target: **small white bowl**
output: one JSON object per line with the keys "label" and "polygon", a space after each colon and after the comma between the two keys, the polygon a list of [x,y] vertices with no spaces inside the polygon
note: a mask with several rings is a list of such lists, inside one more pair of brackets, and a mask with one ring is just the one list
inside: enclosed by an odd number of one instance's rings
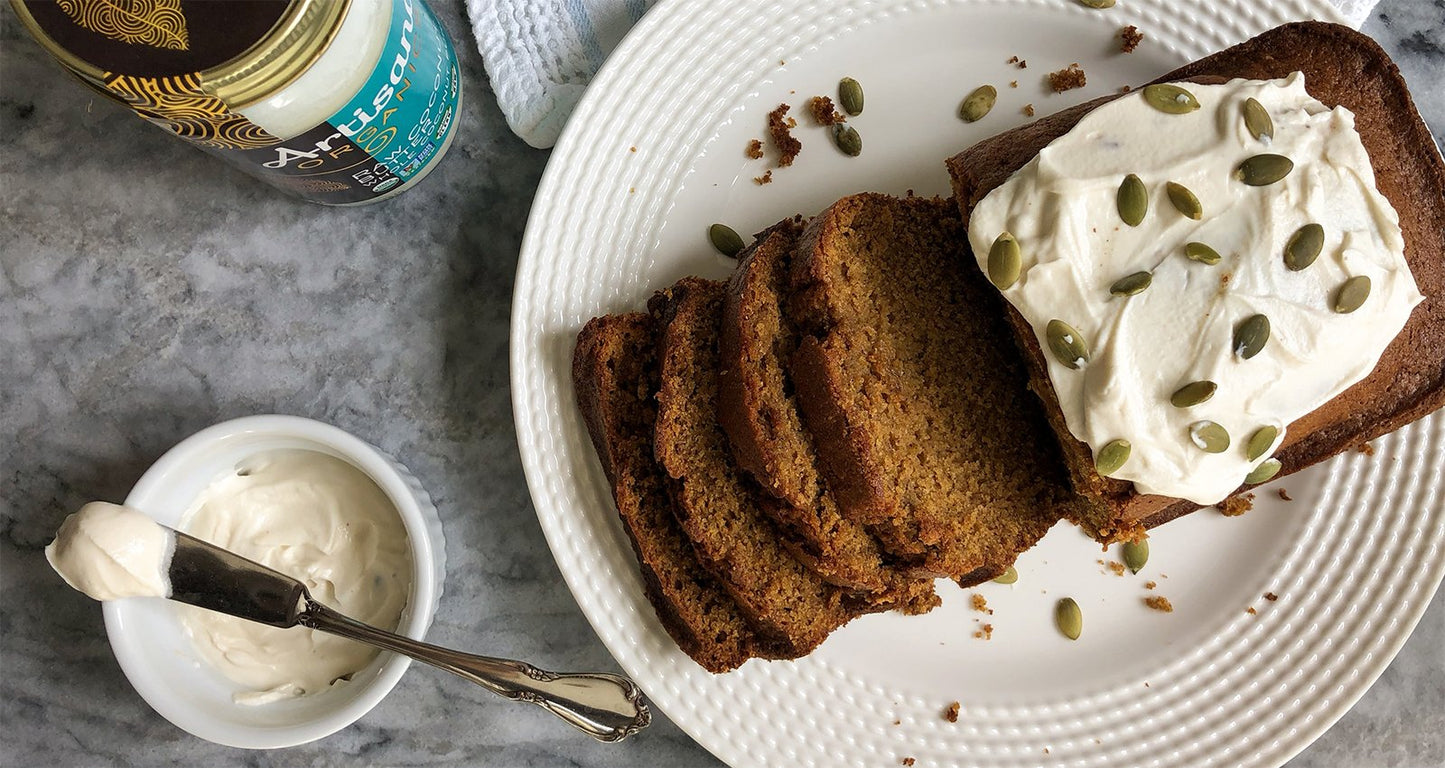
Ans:
{"label": "small white bowl", "polygon": [[[236,704],[231,697],[241,689],[198,655],[184,629],[174,603],[156,598],[132,598],[104,603],[105,625],[116,657],[133,686],[158,713],[195,736],[226,746],[259,749],[288,747],[316,740],[346,727],[368,712],[390,692],[411,662],[405,656],[383,652],[349,681],[317,694],[260,705]],[[441,524],[432,500],[406,468],[377,448],[335,427],[301,417],[264,415],[235,419],[205,429],[173,447],[143,475],[124,502],[165,525],[176,528],[198,494],[214,480],[233,471],[240,461],[259,452],[281,449],[314,450],[345,460],[372,478],[394,504],[407,530],[414,567],[411,595],[400,619],[398,633],[423,640],[441,596],[445,567],[445,551]]]}

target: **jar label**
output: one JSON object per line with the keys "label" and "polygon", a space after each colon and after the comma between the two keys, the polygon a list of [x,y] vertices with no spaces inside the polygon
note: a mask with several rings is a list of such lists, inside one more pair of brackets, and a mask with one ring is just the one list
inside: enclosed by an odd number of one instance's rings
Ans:
{"label": "jar label", "polygon": [[443,148],[457,121],[460,78],[456,57],[444,29],[421,0],[394,0],[388,38],[374,71],[352,99],[329,120],[297,136],[263,148],[239,148],[223,150],[226,156],[243,156],[243,164],[267,176],[267,180],[319,203],[340,204],[363,202],[381,196],[418,175]]}

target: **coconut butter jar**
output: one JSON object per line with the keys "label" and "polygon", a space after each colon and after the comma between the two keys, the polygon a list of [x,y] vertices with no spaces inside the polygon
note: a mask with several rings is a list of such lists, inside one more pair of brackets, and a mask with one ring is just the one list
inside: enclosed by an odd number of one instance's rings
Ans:
{"label": "coconut butter jar", "polygon": [[280,188],[318,204],[361,205],[396,195],[420,181],[441,159],[455,134],[461,96],[457,58],[444,29],[422,0],[148,0],[123,4],[107,0],[11,0],[16,12],[36,39],[69,71],[101,94],[124,104],[143,118]]}

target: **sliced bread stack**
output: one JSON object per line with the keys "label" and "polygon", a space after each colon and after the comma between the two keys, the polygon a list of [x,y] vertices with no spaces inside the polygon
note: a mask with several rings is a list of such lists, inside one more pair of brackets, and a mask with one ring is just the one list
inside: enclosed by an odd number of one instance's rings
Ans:
{"label": "sliced bread stack", "polygon": [[581,331],[573,368],[577,397],[643,571],[648,596],[666,629],[692,658],[712,672],[727,671],[751,657],[791,658],[806,654],[838,626],[863,613],[890,609],[919,614],[937,605],[932,579],[947,576],[967,586],[996,576],[1080,500],[1072,492],[1040,404],[1032,397],[998,300],[968,255],[957,208],[951,201],[866,194],[843,199],[808,223],[784,221],[757,236],[727,284],[689,277],[652,297],[648,313],[595,318]]}

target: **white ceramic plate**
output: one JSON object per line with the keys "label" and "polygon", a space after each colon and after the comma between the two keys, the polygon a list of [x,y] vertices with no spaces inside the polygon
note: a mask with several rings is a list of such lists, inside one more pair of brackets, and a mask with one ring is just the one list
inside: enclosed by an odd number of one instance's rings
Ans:
{"label": "white ceramic plate", "polygon": [[[1269,488],[1243,518],[1204,511],[1162,527],[1151,537],[1152,560],[1138,576],[1116,576],[1097,561],[1115,558],[1065,524],[1020,559],[1018,584],[981,586],[993,614],[975,612],[965,591],[940,581],[945,606],[924,617],[868,616],[840,630],[812,655],[798,662],[751,662],[732,674],[711,676],[677,650],[645,601],[635,562],[576,407],[568,371],[576,332],[593,315],[639,309],[652,292],[687,274],[725,277],[732,263],[712,253],[703,232],[716,220],[750,233],[792,213],[811,214],[854,191],[948,193],[942,159],[979,139],[1025,121],[1021,108],[1031,102],[1040,115],[1149,78],[1292,18],[1334,18],[1325,0],[1265,3],[1242,0],[1132,0],[1108,11],[1091,11],[1066,0],[916,0],[905,2],[751,0],[725,3],[666,2],[650,11],[595,80],[555,150],[532,209],[515,288],[511,363],[516,427],[534,505],[565,580],[605,644],[660,708],[705,747],[732,765],[894,765],[911,756],[921,765],[1272,766],[1285,762],[1336,721],[1377,677],[1413,628],[1445,571],[1445,420],[1438,415],[1376,442],[1373,457],[1352,453],[1278,483],[1295,498],[1285,503]],[[833,93],[841,76],[858,78],[867,93],[865,113],[851,121],[865,141],[860,158],[843,157],[803,112],[807,97]],[[770,162],[745,158],[745,144],[764,135],[765,114],[782,101],[792,105],[804,149],[793,167],[775,170],[771,185],[753,184]],[[999,87],[998,105],[986,119],[966,126],[954,114],[964,94],[985,81]],[[1083,637],[1070,643],[1052,628],[1052,606],[1062,595],[1076,598],[1086,616]],[[1052,96],[1042,79],[1073,61],[1084,65],[1088,88]],[[1135,54],[1120,54],[1113,36],[1122,24],[1136,24],[1147,36]],[[1150,595],[1167,596],[1175,610],[1166,614],[1143,606]],[[953,700],[963,703],[958,723],[946,722],[942,712]],[[991,641],[973,637],[985,622],[994,628]],[[1025,70],[1005,62],[1015,54],[1029,63]]]}

